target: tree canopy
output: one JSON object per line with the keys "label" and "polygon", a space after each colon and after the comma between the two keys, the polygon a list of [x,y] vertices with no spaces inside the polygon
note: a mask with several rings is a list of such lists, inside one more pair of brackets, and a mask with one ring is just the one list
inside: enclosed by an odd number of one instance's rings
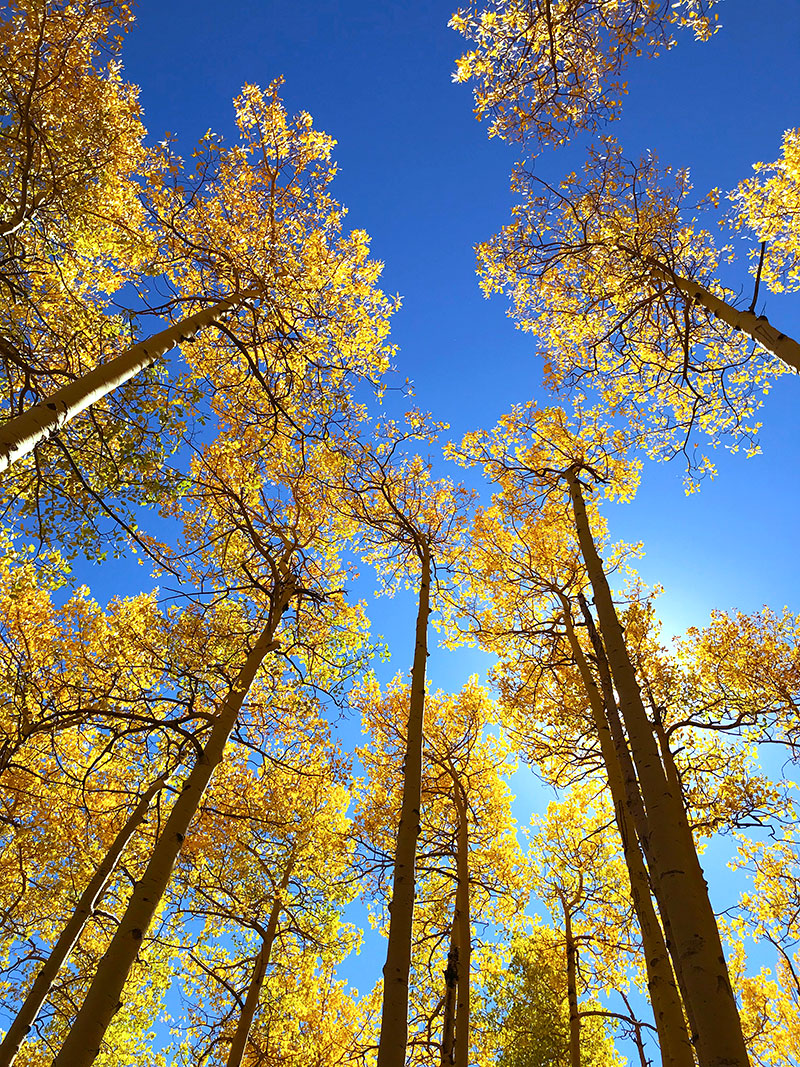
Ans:
{"label": "tree canopy", "polygon": [[[221,133],[151,135],[145,110],[166,105],[128,81],[123,64],[139,30],[128,4],[96,0],[14,0],[0,14],[0,502],[0,1067],[212,1067],[649,1067],[800,1067],[797,792],[800,626],[788,574],[781,603],[723,602],[685,628],[660,621],[664,590],[638,572],[644,546],[616,534],[623,508],[637,508],[668,459],[691,490],[709,491],[716,447],[757,455],[764,394],[791,390],[800,361],[791,301],[799,285],[800,130],[773,131],[773,152],[694,202],[688,162],[626,147],[642,83],[626,79],[667,51],[716,46],[717,0],[476,0],[449,17],[468,44],[453,77],[473,87],[476,114],[513,154],[511,220],[503,224],[502,188],[482,190],[498,232],[487,240],[471,214],[483,294],[504,294],[542,374],[515,375],[503,340],[463,372],[480,418],[451,428],[445,404],[417,405],[389,324],[399,309],[364,229],[351,224],[339,196],[348,189],[347,150],[292,101],[311,88],[237,70],[231,122]],[[691,512],[657,503],[660,538],[670,542]],[[783,483],[762,523],[773,537],[788,490]],[[403,179],[409,198],[435,196],[409,167]],[[437,253],[432,220],[429,241],[414,250],[416,270]],[[698,588],[706,581],[701,555],[682,561]],[[504,379],[508,403],[491,400],[491,378]],[[328,108],[347,127],[336,84]],[[433,102],[413,117],[421,141]],[[377,152],[386,132],[363,125]],[[225,13],[214,11],[221,56]]]}

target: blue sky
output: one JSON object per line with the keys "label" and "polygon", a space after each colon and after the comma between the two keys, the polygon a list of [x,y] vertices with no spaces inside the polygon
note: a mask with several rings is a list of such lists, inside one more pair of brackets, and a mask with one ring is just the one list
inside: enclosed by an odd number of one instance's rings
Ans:
{"label": "blue sky", "polygon": [[[141,0],[123,55],[127,78],[140,85],[146,125],[153,140],[170,130],[187,150],[209,127],[232,137],[232,99],[245,81],[264,85],[280,74],[287,107],[311,112],[316,125],[337,138],[335,193],[349,209],[349,223],[370,232],[375,256],[385,262],[384,287],[404,299],[393,328],[399,381],[413,379],[419,405],[452,424],[452,435],[493,423],[511,404],[538,395],[539,363],[532,355],[532,343],[506,319],[504,298],[484,299],[477,286],[473,246],[506,222],[511,201],[507,180],[516,149],[486,135],[472,116],[470,88],[450,82],[462,39],[447,27],[450,1],[313,0],[242,2],[229,9],[207,2]],[[764,410],[763,456],[750,460],[718,454],[720,476],[693,498],[684,497],[679,466],[647,463],[638,500],[609,513],[614,538],[645,541],[644,578],[666,585],[662,611],[670,631],[703,621],[712,607],[755,609],[762,604],[799,606],[795,559],[800,380],[788,376],[779,382]],[[715,185],[728,190],[749,173],[753,161],[776,158],[781,135],[800,116],[800,5],[778,0],[724,0],[718,7],[723,29],[704,45],[683,34],[676,49],[654,61],[640,60],[631,66],[623,120],[612,127],[630,156],[653,148],[666,164],[690,167],[698,195]],[[537,164],[538,174],[555,179],[580,162],[580,146],[544,155]],[[767,309],[786,332],[800,333],[798,298],[769,299]],[[443,684],[460,684],[467,663],[436,663]],[[401,602],[394,602],[389,623],[396,617]]]}
{"label": "blue sky", "polygon": [[[451,424],[454,439],[468,429],[491,426],[512,404],[542,395],[532,341],[513,329],[501,297],[485,300],[477,285],[473,245],[493,234],[507,219],[511,202],[507,181],[516,150],[487,136],[473,117],[470,89],[450,82],[461,39],[447,27],[450,0],[296,0],[291,4],[268,0],[222,5],[201,0],[142,1],[123,53],[126,76],[140,86],[146,126],[154,141],[170,130],[186,152],[208,128],[233,137],[232,98],[246,81],[265,85],[281,74],[285,79],[283,95],[290,110],[309,110],[316,124],[337,139],[335,196],[349,207],[349,223],[371,233],[374,255],[385,262],[384,287],[404,299],[393,328],[399,382],[414,380],[418,405]],[[764,409],[763,456],[716,456],[720,476],[687,499],[679,466],[646,464],[637,501],[608,511],[613,538],[644,542],[643,578],[667,587],[660,606],[668,632],[704,624],[712,607],[753,611],[764,604],[800,610],[797,558],[800,379],[788,376],[779,381]],[[690,166],[698,196],[714,185],[728,191],[749,174],[752,162],[776,158],[782,132],[800,121],[800,4],[784,0],[724,0],[718,8],[723,29],[706,45],[684,36],[674,51],[654,61],[637,61],[629,71],[624,117],[612,130],[632,157],[652,148],[670,166]],[[375,627],[389,639],[394,655],[388,673],[409,668],[412,648],[413,602],[403,595],[375,605]],[[431,658],[433,685],[457,688],[486,660],[467,651]],[[786,333],[800,334],[797,296],[767,301],[767,313]],[[539,175],[557,179],[581,161],[577,147],[544,155],[537,165]]]}

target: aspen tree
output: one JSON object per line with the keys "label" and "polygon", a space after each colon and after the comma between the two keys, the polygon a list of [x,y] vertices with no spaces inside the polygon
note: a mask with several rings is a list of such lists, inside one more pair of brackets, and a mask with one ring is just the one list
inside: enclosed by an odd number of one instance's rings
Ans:
{"label": "aspen tree", "polygon": [[[406,451],[412,442],[434,442],[438,429],[416,412],[406,416],[407,429],[387,421],[377,428],[374,448],[358,442],[340,453],[337,467],[332,472],[331,488],[339,495],[338,508],[350,515],[357,526],[356,538],[363,555],[379,567],[386,589],[412,576],[419,581],[413,662],[406,728],[403,795],[395,848],[394,870],[378,1061],[379,1067],[403,1067],[408,1037],[409,976],[411,961],[417,839],[419,834],[423,760],[425,677],[428,652],[428,622],[432,607],[431,588],[443,550],[458,536],[469,495],[448,481],[433,481],[428,463]],[[344,464],[354,464],[351,473]]]}
{"label": "aspen tree", "polygon": [[[291,632],[288,608],[298,601],[322,608],[321,615],[336,616],[326,582],[337,579],[336,553],[326,536],[329,514],[316,508],[318,502],[304,486],[314,451],[299,452],[285,444],[266,459],[245,437],[222,434],[195,457],[192,485],[179,516],[184,526],[184,545],[172,551],[182,559],[188,589],[216,590],[241,605],[245,619],[257,620],[261,630],[251,637],[227,692],[219,701],[206,739],[160,834],[143,876],[138,880],[116,932],[100,964],[78,1015],[54,1062],[59,1065],[90,1064],[98,1054],[105,1031],[118,1008],[123,987],[168,884],[179,853],[214,772],[220,765],[249,693],[268,655],[281,646],[280,632]],[[300,638],[314,646],[313,625]],[[315,626],[325,631],[324,617]],[[251,634],[254,622],[245,623]]]}
{"label": "aspen tree", "polygon": [[606,578],[590,530],[579,475],[581,468],[569,467],[565,472],[573,507],[577,533],[593,590],[606,652],[616,687],[647,814],[649,844],[657,879],[662,885],[677,973],[693,1024],[697,1029],[694,1039],[701,1065],[740,1064],[747,1067],[749,1061],[715,919],[680,796],[675,795],[666,778],[653,733],[642,704],[640,691],[625,645],[624,637]]}
{"label": "aspen tree", "polygon": [[[512,927],[526,900],[522,860],[510,811],[511,796],[505,779],[516,768],[508,746],[495,736],[482,737],[494,710],[474,677],[458,694],[430,693],[426,699],[426,725],[412,951],[409,1061],[423,1063],[433,1056],[443,1063],[462,1063],[477,1051],[470,1037],[473,945],[479,929],[489,923]],[[389,895],[393,831],[401,803],[400,763],[405,753],[405,738],[399,713],[407,699],[408,687],[397,679],[382,694],[373,680],[357,694],[371,745],[358,751],[369,776],[357,816],[367,883],[384,898]]]}
{"label": "aspen tree", "polygon": [[546,380],[555,391],[573,394],[579,404],[584,390],[596,388],[606,410],[631,427],[631,436],[653,455],[666,458],[683,453],[690,466],[702,468],[704,462],[691,455],[697,433],[752,448],[757,428],[754,416],[773,380],[788,369],[800,370],[800,345],[757,310],[756,293],[748,306],[718,279],[722,253],[699,214],[685,218],[684,209],[691,188],[687,171],[662,170],[652,154],[635,163],[624,160],[619,144],[608,138],[591,149],[583,174],[570,174],[555,187],[518,168],[513,183],[523,199],[513,210],[513,222],[480,248],[482,284],[486,293],[505,291],[511,297],[514,317],[521,329],[533,333],[547,353]]}
{"label": "aspen tree", "polygon": [[[468,593],[460,610],[470,609],[464,621],[483,647],[499,656],[500,664],[495,670],[505,721],[526,758],[543,769],[548,759],[555,769],[544,774],[557,785],[566,777],[562,760],[576,759],[576,744],[586,745],[592,742],[576,738],[578,716],[572,709],[588,699],[592,729],[598,741],[612,795],[642,937],[651,1001],[658,1025],[663,1060],[690,1066],[694,1060],[660,925],[653,909],[648,878],[628,811],[625,784],[639,797],[635,772],[625,783],[607,724],[603,698],[573,623],[574,602],[586,580],[574,546],[557,532],[565,520],[560,509],[516,490],[510,477],[487,511],[477,516],[463,566],[468,576]],[[564,688],[552,696],[552,717],[544,712],[543,702],[548,674],[564,674],[566,657],[572,657],[579,671],[584,694]],[[515,466],[511,447],[506,462],[511,474]],[[540,729],[542,741],[533,741],[533,734]],[[565,713],[570,717],[570,728],[565,731]],[[534,726],[535,719],[543,719],[541,729]]]}
{"label": "aspen tree", "polygon": [[[600,744],[629,878],[632,898],[642,938],[649,994],[657,1027],[663,1067],[694,1067],[694,1056],[662,929],[652,902],[648,873],[641,854],[636,826],[640,827],[638,834],[646,833],[646,823],[634,771],[621,733],[613,736],[608,720],[616,714],[615,700],[601,662],[602,648],[594,646],[601,678],[601,689],[596,683],[572,623],[570,606],[563,598],[564,621],[570,646],[581,676]],[[586,620],[589,627],[591,615]]]}
{"label": "aspen tree", "polygon": [[280,616],[292,593],[288,587],[279,593],[272,613],[249,653],[233,688],[219,709],[210,735],[195,766],[187,779],[160,836],[144,875],[135,888],[118,930],[103,958],[81,1008],[69,1033],[54,1061],[54,1066],[91,1064],[98,1054],[105,1030],[119,1007],[123,987],[165,889],[190,823],[212,774],[222,759],[226,743],[233,729],[249,689],[266,655],[276,648],[275,634]]}
{"label": "aspen tree", "polygon": [[562,529],[580,551],[597,606],[600,633],[608,659],[646,814],[646,851],[665,920],[677,978],[690,1022],[696,1029],[693,1039],[702,1067],[732,1063],[748,1064],[737,1010],[725,964],[717,925],[708,897],[682,797],[669,783],[651,724],[645,712],[638,683],[592,531],[605,529],[593,500],[588,508],[583,495],[581,476],[604,488],[606,495],[626,499],[636,488],[636,465],[624,458],[625,437],[596,424],[579,437],[559,410],[536,412],[530,405],[507,415],[494,435],[472,435],[465,439],[461,452],[484,463],[487,472],[511,493],[521,492],[562,514]]}
{"label": "aspen tree", "polygon": [[708,626],[690,628],[677,645],[677,658],[687,677],[685,693],[678,722],[690,728],[710,728],[716,733],[738,736],[755,743],[763,741],[783,744],[795,757],[798,734],[798,692],[800,688],[800,618],[788,609],[778,612],[765,608],[752,614],[713,611]]}
{"label": "aspen tree", "polygon": [[131,838],[146,817],[151,803],[156,794],[166,786],[166,779],[160,778],[148,787],[115,838],[109,850],[78,900],[73,914],[52,949],[0,1045],[0,1067],[11,1067],[22,1043],[35,1020],[62,965],[67,958],[79,936],[84,925],[93,912],[114,868]]}
{"label": "aspen tree", "polygon": [[569,1026],[570,1038],[569,1043],[571,1067],[581,1067],[581,1054],[580,1050],[581,1032],[577,992],[577,950],[572,927],[572,908],[577,901],[569,900],[563,893],[559,895],[563,912],[566,957],[567,961],[567,997],[569,1013]]}
{"label": "aspen tree", "polygon": [[[129,308],[125,318],[107,314],[102,296],[90,290],[65,293],[66,312],[49,305],[50,291],[37,295],[35,312],[12,330],[17,352],[8,356],[8,422],[0,431],[0,464],[10,472],[3,482],[4,500],[19,524],[47,542],[67,528],[90,555],[114,530],[114,519],[143,547],[128,505],[154,502],[180,490],[182,474],[165,466],[165,458],[199,422],[260,427],[269,435],[285,415],[307,426],[316,412],[316,430],[352,408],[351,389],[364,380],[378,390],[391,353],[386,340],[393,305],[377,287],[381,266],[370,260],[368,238],[362,231],[342,232],[343,209],[330,196],[332,139],[314,129],[309,115],[287,116],[275,83],[265,92],[247,85],[234,103],[240,140],[229,147],[208,134],[187,164],[167,144],[150,152],[140,169],[142,181],[131,185],[147,208],[146,273],[159,274],[169,293],[168,299]],[[173,322],[147,339],[148,322],[157,313]],[[79,330],[64,319],[71,308],[88,306]],[[178,345],[181,358],[166,375],[162,358]]]}
{"label": "aspen tree", "polygon": [[[573,604],[586,580],[574,545],[557,533],[565,518],[546,501],[516,491],[510,477],[487,510],[477,516],[464,562],[469,592],[459,610],[470,609],[460,625],[466,625],[485,649],[499,656],[500,663],[494,672],[506,723],[525,757],[543,770],[547,758],[556,769],[543,772],[556,785],[566,776],[559,750],[563,747],[564,759],[575,758],[576,744],[587,745],[591,741],[576,740],[577,716],[572,709],[588,699],[592,728],[598,741],[612,797],[642,936],[649,991],[658,1027],[663,1061],[691,1065],[694,1060],[662,932],[651,901],[649,882],[629,812],[626,788],[638,799],[638,784],[631,764],[629,777],[624,778],[607,724],[604,700],[587,656],[573,622]],[[566,657],[571,657],[579,671],[583,691],[562,689],[546,700],[552,701],[552,717],[542,707],[549,673],[564,674]],[[510,474],[515,466],[511,447],[506,461]],[[570,716],[570,727],[565,731],[565,714]],[[542,741],[532,740],[540,729]]]}
{"label": "aspen tree", "polygon": [[9,545],[0,565],[0,665],[3,675],[0,726],[0,792],[12,763],[25,767],[38,757],[50,753],[58,759],[62,734],[66,745],[82,731],[111,745],[116,737],[130,745],[158,738],[166,751],[170,735],[180,748],[180,730],[192,730],[206,722],[193,711],[192,700],[214,692],[213,674],[203,657],[218,640],[218,630],[232,624],[231,616],[201,609],[161,610],[156,592],[113,600],[104,610],[80,588],[58,605],[55,591],[64,579],[63,561],[48,564],[46,556],[38,567]]}
{"label": "aspen tree", "polygon": [[[750,874],[752,881],[748,891],[743,892],[727,933],[732,944],[735,980],[743,1000],[743,1024],[749,1032],[753,1060],[761,1067],[777,1067],[796,1058],[800,1039],[800,992],[798,988],[797,918],[798,880],[797,874],[798,840],[794,824],[775,834],[776,840],[759,842],[740,834],[734,866]],[[744,946],[751,937],[764,948],[769,947],[772,956],[769,967],[762,967],[758,974],[747,973]]]}

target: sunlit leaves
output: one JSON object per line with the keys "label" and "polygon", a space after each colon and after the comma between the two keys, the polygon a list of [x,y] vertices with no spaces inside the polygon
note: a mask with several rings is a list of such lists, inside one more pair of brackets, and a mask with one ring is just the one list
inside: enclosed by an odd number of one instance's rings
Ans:
{"label": "sunlit leaves", "polygon": [[671,4],[662,0],[492,0],[484,5],[475,0],[452,16],[450,25],[473,43],[473,48],[460,57],[454,77],[459,82],[475,81],[476,116],[489,119],[489,133],[513,140],[530,140],[534,145],[559,144],[578,130],[594,129],[606,120],[617,118],[626,87],[622,78],[629,59],[644,54],[652,56],[675,45],[673,31],[680,26],[691,29],[697,39],[705,40],[714,32],[716,15],[708,14],[715,0],[681,0]]}

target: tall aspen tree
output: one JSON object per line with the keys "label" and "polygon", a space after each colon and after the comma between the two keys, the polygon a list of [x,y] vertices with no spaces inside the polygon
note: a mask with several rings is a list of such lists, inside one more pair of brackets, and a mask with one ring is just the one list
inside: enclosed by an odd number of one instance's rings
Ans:
{"label": "tall aspen tree", "polygon": [[394,849],[394,869],[386,963],[384,967],[384,991],[378,1059],[379,1067],[404,1067],[408,1032],[409,977],[411,962],[417,840],[419,835],[424,736],[425,680],[428,651],[428,622],[432,607],[432,582],[445,547],[458,536],[468,495],[445,481],[435,482],[430,477],[430,464],[408,453],[409,445],[434,441],[438,428],[414,411],[406,416],[406,428],[386,421],[377,428],[376,445],[371,448],[357,441],[343,447],[341,455],[351,469],[342,468],[329,487],[338,501],[336,508],[351,516],[356,543],[367,559],[376,563],[388,588],[412,575],[418,590],[412,677],[407,716],[402,801]]}
{"label": "tall aspen tree", "polygon": [[[412,951],[411,1015],[414,1025],[408,1044],[434,1046],[441,1064],[464,1064],[476,1051],[471,1034],[473,967],[473,924],[500,923],[523,907],[527,889],[510,809],[511,796],[505,780],[516,767],[508,746],[498,738],[484,736],[492,719],[492,704],[474,677],[460,692],[451,696],[438,691],[427,696],[420,833],[417,848],[418,873]],[[405,734],[398,715],[408,698],[409,687],[396,678],[382,695],[373,680],[358,695],[370,744],[358,753],[370,777],[357,817],[365,864],[376,865],[369,857],[389,855],[393,842],[390,827],[396,820],[401,801],[398,766],[405,753]],[[376,883],[382,895],[388,896],[390,872],[382,872]],[[431,943],[442,946],[435,954],[425,947]],[[442,1038],[434,1042],[434,1023]]]}
{"label": "tall aspen tree", "polygon": [[136,885],[118,929],[100,963],[88,992],[65,1041],[53,1062],[55,1067],[88,1067],[99,1054],[105,1031],[120,1006],[123,987],[166,887],[182,844],[213,773],[223,758],[225,746],[233,730],[250,687],[265,657],[276,648],[275,635],[282,610],[289,603],[294,590],[289,587],[279,593],[271,616],[249,653],[230,692],[219,708],[209,737],[178,798],[175,802],[143,876]]}
{"label": "tall aspen tree", "polygon": [[676,960],[676,972],[693,1025],[698,1028],[694,1038],[701,1067],[750,1066],[717,925],[680,795],[676,796],[665,775],[651,724],[647,718],[638,685],[603,567],[592,536],[579,475],[585,470],[581,465],[574,465],[565,471],[573,508],[577,534],[594,594],[604,645],[614,679],[647,814],[648,841],[656,876],[662,888]]}
{"label": "tall aspen tree", "polygon": [[602,684],[602,696],[573,627],[570,604],[563,597],[564,621],[570,646],[581,676],[591,710],[606,770],[624,856],[630,880],[632,898],[642,938],[649,994],[657,1027],[663,1067],[695,1067],[690,1036],[687,1031],[680,996],[677,989],[662,928],[653,906],[648,875],[640,850],[635,821],[631,813],[637,803],[638,783],[634,775],[624,776],[607,718],[608,710],[614,696]]}
{"label": "tall aspen tree", "polygon": [[61,967],[68,957],[84,926],[91,916],[126,846],[147,816],[152,800],[166,786],[166,779],[160,778],[147,788],[116,836],[106,855],[78,900],[73,914],[53,947],[16,1016],[0,1044],[0,1067],[11,1067],[22,1043],[32,1026]]}

